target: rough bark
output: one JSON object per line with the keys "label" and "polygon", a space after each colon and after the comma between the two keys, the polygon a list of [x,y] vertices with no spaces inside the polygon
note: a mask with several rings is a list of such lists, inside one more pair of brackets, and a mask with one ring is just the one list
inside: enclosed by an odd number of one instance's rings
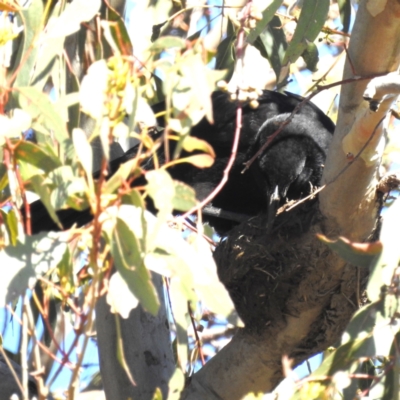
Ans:
{"label": "rough bark", "polygon": [[[368,79],[342,85],[339,119],[325,168],[323,181],[328,184],[319,197],[319,202],[309,206],[314,209],[314,219],[304,228],[304,212],[313,212],[305,206],[287,218],[300,221],[300,228],[288,226],[269,236],[250,221],[236,228],[215,252],[221,279],[230,292],[238,312],[247,324],[225,348],[193,376],[183,396],[184,399],[239,399],[249,392],[267,392],[272,390],[283,377],[281,360],[284,355],[291,357],[296,364],[337,341],[358,305],[358,300],[363,283],[356,267],[347,264],[316,238],[316,233],[322,232],[331,237],[342,235],[354,240],[362,241],[367,239],[376,224],[378,207],[375,188],[382,147],[383,127],[379,123],[390,107],[391,99],[384,102],[376,113],[371,112],[362,97]],[[361,1],[352,35],[349,53],[356,75],[362,76],[389,72],[398,68],[400,59],[400,2],[388,0],[383,11],[373,17],[367,9],[367,1]],[[348,59],[344,72],[344,80],[354,76]],[[346,165],[346,170],[338,176]]]}

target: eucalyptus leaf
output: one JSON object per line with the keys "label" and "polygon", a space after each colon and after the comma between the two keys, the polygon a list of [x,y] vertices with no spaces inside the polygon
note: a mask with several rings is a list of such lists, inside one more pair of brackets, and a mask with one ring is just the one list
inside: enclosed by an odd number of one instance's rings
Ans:
{"label": "eucalyptus leaf", "polygon": [[37,278],[47,272],[52,268],[55,268],[62,258],[67,249],[68,237],[65,233],[48,232],[36,235],[26,236],[19,240],[15,246],[10,245],[3,248],[0,252],[0,269],[2,277],[0,284],[0,307],[4,307],[7,304],[16,300],[19,296],[23,294],[27,288],[32,288]]}
{"label": "eucalyptus leaf", "polygon": [[295,62],[307,47],[309,43],[314,41],[317,37],[325,23],[330,4],[329,0],[304,0],[301,12],[295,32],[286,52],[283,62],[284,65]]}

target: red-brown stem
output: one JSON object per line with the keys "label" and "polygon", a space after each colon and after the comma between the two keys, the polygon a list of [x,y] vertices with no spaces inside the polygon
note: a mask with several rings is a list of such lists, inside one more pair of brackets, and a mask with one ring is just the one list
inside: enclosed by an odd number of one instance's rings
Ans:
{"label": "red-brown stem", "polygon": [[[241,102],[238,102],[236,113],[236,125],[231,153],[228,163],[224,170],[222,179],[213,191],[202,201],[186,213],[182,215],[183,219],[203,208],[207,204],[213,200],[216,195],[220,192],[228,180],[229,173],[235,161],[237,153],[242,125],[243,106]],[[250,8],[253,1],[249,0],[244,10],[240,21],[241,25],[238,34],[236,48],[236,54],[237,62],[240,63],[244,56],[245,42],[245,32],[244,27],[246,19],[250,13]]]}
{"label": "red-brown stem", "polygon": [[197,348],[198,348],[199,354],[201,361],[203,367],[205,365],[205,361],[201,343],[196,327],[196,326],[193,314],[189,302],[188,304],[188,310],[192,325],[194,333],[196,344]]}

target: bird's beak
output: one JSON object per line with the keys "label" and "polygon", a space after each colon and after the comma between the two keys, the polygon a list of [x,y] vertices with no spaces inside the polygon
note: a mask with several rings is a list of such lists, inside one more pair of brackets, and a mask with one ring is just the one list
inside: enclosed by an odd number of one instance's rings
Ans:
{"label": "bird's beak", "polygon": [[278,188],[278,186],[276,186],[273,192],[269,197],[268,211],[267,222],[267,233],[271,233],[276,214],[276,212],[279,206],[280,198]]}

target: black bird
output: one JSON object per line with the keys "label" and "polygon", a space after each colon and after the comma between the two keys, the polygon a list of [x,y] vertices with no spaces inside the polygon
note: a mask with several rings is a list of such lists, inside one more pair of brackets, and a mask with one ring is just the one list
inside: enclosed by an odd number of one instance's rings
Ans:
{"label": "black bird", "polygon": [[[231,216],[232,213],[252,216],[262,213],[268,212],[268,228],[271,229],[278,205],[288,200],[294,200],[310,194],[312,188],[319,185],[323,170],[323,166],[335,126],[331,120],[313,103],[307,102],[301,105],[298,111],[272,142],[253,163],[248,171],[243,173],[245,162],[252,158],[268,139],[289,117],[292,112],[304,99],[299,96],[288,93],[284,94],[265,90],[259,100],[259,106],[256,110],[247,105],[243,106],[243,116],[240,140],[237,156],[229,175],[228,181],[211,203],[214,208],[223,210],[222,215],[227,214],[233,221],[206,215],[203,220],[207,221],[221,234],[232,228],[240,219],[235,220],[236,215]],[[235,131],[237,105],[229,100],[229,94],[222,92],[214,92],[212,96],[213,104],[213,113],[215,122],[212,126],[205,118],[192,129],[191,135],[205,140],[213,146],[217,159],[212,167],[201,170],[185,164],[181,164],[169,170],[173,177],[189,184],[196,190],[197,197],[202,200],[215,188],[222,178],[224,169],[230,157]]]}
{"label": "black bird", "polygon": [[[212,206],[227,213],[235,213],[233,220],[238,215],[252,216],[268,212],[268,223],[271,228],[277,205],[287,200],[298,199],[310,193],[311,187],[319,185],[328,148],[334,129],[334,123],[317,107],[310,102],[303,103],[296,114],[246,172],[242,173],[245,164],[261,147],[270,135],[274,133],[304,98],[288,93],[284,94],[265,90],[258,100],[260,105],[256,110],[247,105],[243,105],[243,119],[238,152],[227,183],[212,201]],[[216,156],[213,166],[205,169],[198,169],[188,164],[179,164],[169,170],[173,178],[185,182],[193,187],[199,200],[204,199],[219,183],[231,154],[236,122],[236,104],[229,101],[229,95],[223,92],[213,92],[212,97],[214,121],[212,125],[205,119],[192,128],[191,134],[208,142],[213,146]],[[40,201],[31,204],[32,224],[32,232],[57,228],[51,220]],[[65,229],[76,223],[80,225],[90,221],[91,217],[89,211],[62,210],[58,214]],[[204,217],[220,233],[224,233],[239,221],[226,220],[212,216]],[[136,156],[137,148],[132,148],[121,157],[110,162],[110,174],[114,173],[122,163]],[[165,104],[160,103],[152,107],[156,113],[165,109]],[[152,167],[152,159],[147,162],[148,169]],[[173,152],[174,141],[169,144]],[[162,149],[159,156],[163,160]],[[159,123],[164,124],[160,118]]]}

